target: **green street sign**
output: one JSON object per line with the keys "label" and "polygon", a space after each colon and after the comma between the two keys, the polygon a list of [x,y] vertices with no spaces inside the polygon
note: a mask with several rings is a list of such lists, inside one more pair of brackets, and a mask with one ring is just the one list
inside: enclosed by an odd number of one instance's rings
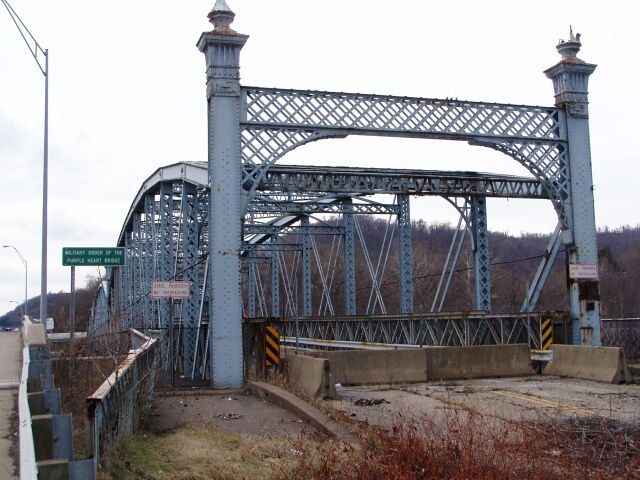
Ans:
{"label": "green street sign", "polygon": [[123,266],[125,263],[125,248],[119,247],[104,248],[100,247],[81,248],[79,247],[64,247],[62,253],[62,260],[63,266]]}

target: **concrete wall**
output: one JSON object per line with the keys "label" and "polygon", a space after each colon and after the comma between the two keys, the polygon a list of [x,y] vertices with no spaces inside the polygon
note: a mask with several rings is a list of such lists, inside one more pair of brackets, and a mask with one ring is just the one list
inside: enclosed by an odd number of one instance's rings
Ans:
{"label": "concrete wall", "polygon": [[430,347],[406,349],[333,351],[306,351],[307,355],[328,359],[334,382],[346,385],[416,383],[435,380],[528,375],[535,373],[531,364],[530,351],[526,343],[516,345],[503,345],[440,347]]}
{"label": "concrete wall", "polygon": [[295,353],[288,356],[286,360],[287,368],[287,376],[290,388],[294,391],[301,394],[305,399],[312,399],[316,397],[327,398],[332,398],[336,396],[335,387],[335,382],[331,374],[329,360],[322,358],[316,358],[309,356]]}
{"label": "concrete wall", "polygon": [[628,370],[624,350],[620,347],[598,347],[554,344],[552,348],[553,354],[553,360],[544,369],[544,374],[564,376],[614,383],[631,382],[632,378]]}
{"label": "concrete wall", "polygon": [[428,376],[429,380],[460,379],[530,375],[535,373],[531,363],[530,350],[527,344],[516,344],[512,345],[453,346],[449,347],[425,347]]}
{"label": "concrete wall", "polygon": [[411,349],[368,350],[330,351],[316,351],[311,355],[319,357],[326,358],[330,361],[334,381],[345,385],[356,384],[375,384],[414,383],[427,381],[427,368],[425,350],[417,348]]}

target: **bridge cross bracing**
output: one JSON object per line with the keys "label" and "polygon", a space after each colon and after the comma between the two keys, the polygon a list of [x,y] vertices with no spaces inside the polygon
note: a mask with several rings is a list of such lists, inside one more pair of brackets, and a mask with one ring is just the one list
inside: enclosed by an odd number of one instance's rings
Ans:
{"label": "bridge cross bracing", "polygon": [[[127,249],[128,266],[116,274],[123,286],[119,301],[126,322],[143,321],[147,326],[196,325],[197,334],[183,337],[185,369],[208,371],[214,387],[238,386],[243,382],[241,317],[248,312],[241,293],[247,283],[253,291],[247,295],[250,313],[274,313],[280,306],[274,293],[282,284],[285,298],[283,315],[299,315],[296,298],[297,276],[302,276],[303,315],[313,309],[308,291],[315,238],[325,234],[340,244],[344,311],[349,317],[358,313],[355,298],[355,245],[359,242],[373,288],[367,307],[385,313],[386,305],[379,291],[380,275],[389,259],[389,248],[376,259],[362,243],[360,213],[386,214],[396,218],[391,233],[396,235],[400,314],[414,314],[409,197],[413,195],[440,195],[461,208],[460,234],[450,250],[452,266],[466,237],[472,241],[476,309],[491,311],[491,285],[488,251],[486,197],[548,199],[557,211],[559,229],[550,251],[555,253],[562,242],[571,265],[597,265],[588,128],[588,77],[596,68],[575,57],[581,45],[575,37],[557,46],[562,59],[545,73],[554,83],[555,105],[551,107],[241,86],[239,79],[240,52],[248,38],[228,28],[229,8],[219,1],[209,15],[215,31],[203,33],[197,45],[206,57],[209,151],[207,164],[182,163],[160,169],[145,182],[131,208],[119,240]],[[343,138],[351,134],[463,141],[499,151],[516,160],[532,174],[527,178],[469,172],[442,172],[279,166],[276,162],[295,148],[320,139]],[[598,286],[596,278],[572,279],[568,284],[572,343],[600,344]],[[150,301],[146,295],[151,279],[188,278],[196,293],[168,318],[167,301]],[[336,254],[331,253],[332,264],[316,261],[325,312],[336,311],[327,291],[335,278]],[[544,283],[553,254],[542,263],[522,307],[531,313]],[[339,225],[317,220],[321,213],[334,213],[341,219]],[[370,195],[393,195],[393,201],[377,202]],[[259,276],[269,265],[271,271],[269,282]],[[264,297],[271,289],[271,312]],[[268,255],[269,264],[259,260]],[[203,342],[205,351],[196,353]]]}

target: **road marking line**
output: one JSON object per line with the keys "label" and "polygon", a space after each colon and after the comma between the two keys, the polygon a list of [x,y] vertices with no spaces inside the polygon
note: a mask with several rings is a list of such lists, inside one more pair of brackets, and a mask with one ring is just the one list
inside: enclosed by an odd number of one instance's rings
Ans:
{"label": "road marking line", "polygon": [[505,391],[496,390],[492,393],[503,396],[517,399],[551,408],[555,408],[563,410],[567,410],[581,415],[590,416],[596,416],[596,413],[592,410],[574,405],[552,401],[533,396],[526,395]]}

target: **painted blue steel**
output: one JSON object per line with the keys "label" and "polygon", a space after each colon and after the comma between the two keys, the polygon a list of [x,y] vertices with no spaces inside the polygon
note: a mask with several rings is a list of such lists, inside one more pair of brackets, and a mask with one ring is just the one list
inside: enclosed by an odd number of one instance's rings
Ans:
{"label": "painted blue steel", "polygon": [[188,378],[193,370],[193,362],[195,354],[197,331],[199,322],[201,293],[204,265],[199,261],[198,242],[198,229],[199,231],[197,196],[196,188],[192,185],[184,183],[181,186],[181,205],[178,214],[182,216],[182,233],[179,248],[182,261],[180,269],[182,280],[190,282],[191,287],[190,291],[191,296],[182,300],[181,324],[182,328],[182,348],[183,370]]}
{"label": "painted blue steel", "polygon": [[157,234],[157,221],[156,217],[157,207],[154,192],[149,192],[145,197],[145,210],[144,229],[140,234],[143,247],[142,249],[143,255],[142,261],[143,271],[142,284],[141,286],[142,290],[141,294],[144,301],[144,320],[146,328],[159,328],[157,302],[152,299],[149,295],[151,283],[155,278],[157,270],[158,254],[158,249],[157,244],[160,240]]}
{"label": "painted blue steel", "polygon": [[[437,195],[468,200],[467,221],[473,234],[476,308],[491,309],[491,284],[485,198],[490,197],[549,198],[557,211],[570,264],[597,264],[587,113],[587,79],[595,67],[574,58],[559,46],[564,59],[546,72],[556,88],[556,106],[545,107],[327,92],[241,87],[239,83],[239,53],[248,37],[221,30],[203,34],[197,45],[206,57],[209,140],[208,175],[202,175],[202,163],[176,164],[157,171],[143,186],[126,220],[120,240],[137,251],[131,255],[134,273],[125,273],[124,281],[133,291],[128,304],[140,305],[147,324],[156,325],[156,305],[147,298],[150,279],[166,270],[166,263],[157,264],[158,256],[170,248],[155,243],[165,241],[179,246],[174,254],[174,274],[186,268],[187,232],[167,231],[161,197],[157,202],[155,196],[169,178],[194,185],[198,192],[198,256],[208,255],[209,289],[200,302],[200,309],[209,306],[212,383],[217,387],[237,385],[242,382],[242,360],[239,322],[242,312],[239,256],[265,251],[277,260],[280,251],[303,251],[303,314],[310,303],[309,259],[309,233],[336,234],[332,226],[294,226],[303,216],[324,213],[343,215],[345,315],[356,314],[354,214],[398,214],[401,311],[412,312],[409,195]],[[521,178],[469,172],[431,172],[318,167],[275,167],[276,161],[298,146],[324,138],[342,138],[353,134],[457,140],[498,150],[518,160],[535,178]],[[600,344],[598,281],[580,280],[569,282],[574,342]],[[475,327],[458,322],[447,326],[439,341],[452,334],[466,342],[497,337],[495,324],[488,322]],[[377,193],[402,195],[400,206],[354,201],[350,197]],[[416,324],[401,324],[397,327],[415,342],[422,333]],[[543,268],[530,299],[542,288],[546,277]],[[281,234],[303,235],[295,244],[287,241]],[[372,323],[367,330],[370,337],[375,336],[376,328]],[[287,220],[280,224],[271,221],[275,216]],[[186,222],[183,206],[177,217]],[[355,336],[353,324],[343,328]],[[204,198],[211,184],[210,198]],[[436,329],[429,334],[436,339]]]}
{"label": "painted blue steel", "polygon": [[[134,233],[128,231],[124,239],[125,253],[125,266],[123,269],[123,276],[124,280],[122,285],[122,289],[120,293],[122,297],[122,306],[120,323],[122,323],[124,328],[132,328],[131,320],[134,314],[134,303],[137,294],[135,286],[137,259],[138,250],[134,246],[132,238]],[[117,295],[113,297],[117,302]],[[116,317],[115,322],[119,322]]]}
{"label": "painted blue steel", "polygon": [[247,242],[241,243],[241,252],[244,254],[255,252],[296,251],[301,251],[302,247],[301,244],[295,243],[278,243],[277,237],[271,237],[274,239],[268,243],[256,244],[251,244]]}
{"label": "painted blue steel", "polygon": [[207,32],[202,34],[198,42],[198,48],[205,56],[206,63],[208,114],[208,154],[210,191],[209,212],[209,255],[211,282],[212,286],[209,307],[210,365],[212,386],[216,388],[241,387],[243,383],[243,357],[241,324],[242,312],[242,302],[240,288],[240,249],[242,212],[241,171],[238,164],[241,157],[240,134],[240,100],[239,63],[240,51],[249,37],[233,33]]}
{"label": "painted blue steel", "polygon": [[535,310],[540,295],[546,283],[550,271],[555,261],[561,245],[561,226],[559,223],[551,236],[542,259],[533,278],[522,306],[521,309],[522,312],[530,312]]}
{"label": "painted blue steel", "polygon": [[401,313],[407,314],[414,312],[413,303],[413,272],[411,226],[410,209],[410,197],[406,194],[398,195],[399,209],[400,213],[398,217],[398,251],[399,265],[400,295]]}
{"label": "painted blue steel", "polygon": [[[280,317],[280,305],[281,301],[280,294],[280,271],[279,250],[273,249],[271,252],[271,302],[271,315],[276,318]],[[277,237],[272,237],[271,242],[272,245],[277,245],[278,240]]]}
{"label": "painted blue steel", "polygon": [[[87,328],[87,334],[90,336],[101,335],[109,332],[110,322],[109,293],[109,291],[107,282],[101,282],[96,292],[90,312],[89,320]],[[109,277],[111,272],[107,272],[107,277]],[[109,270],[111,267],[107,267]]]}
{"label": "painted blue steel", "polygon": [[[568,172],[570,187],[570,196],[567,203],[571,211],[571,230],[563,232],[568,258],[568,265],[598,265],[598,251],[597,247],[588,116],[588,77],[595,71],[596,65],[586,63],[576,57],[581,45],[579,39],[571,35],[570,41],[559,43],[557,48],[562,57],[560,62],[544,72],[553,82],[555,94],[556,106],[562,113],[561,131],[569,140],[568,153]],[[573,344],[601,346],[600,318],[599,283],[597,279],[569,279],[569,296],[571,319],[571,335]]]}
{"label": "painted blue steel", "polygon": [[[261,201],[256,202],[250,202],[247,208],[247,213],[254,212],[258,214],[267,214],[266,213],[279,215],[290,214],[295,214],[299,215],[324,213],[343,214],[345,209],[345,203],[327,203],[316,201],[306,201],[302,202],[286,201],[271,202]],[[398,206],[391,204],[367,203],[353,203],[348,206],[350,215],[360,214],[371,215],[382,214],[398,214]]]}
{"label": "painted blue steel", "polygon": [[[411,345],[471,345],[528,343],[531,324],[539,322],[541,318],[551,318],[555,321],[562,321],[565,315],[554,312],[549,312],[495,315],[484,312],[451,312],[447,313],[412,315],[316,317],[298,319],[299,337],[304,338],[341,341]],[[296,322],[293,318],[283,319],[283,336],[291,336]]]}
{"label": "painted blue steel", "polygon": [[[257,186],[270,167],[287,152],[307,142],[315,134],[318,138],[333,138],[355,134],[365,135],[432,138],[467,141],[472,144],[494,148],[516,159],[542,182],[564,224],[568,213],[563,202],[569,195],[564,155],[567,137],[562,137],[558,108],[433,99],[251,87],[243,87],[243,98],[246,115],[242,122],[243,132],[242,141],[245,184]],[[296,133],[305,135],[296,139]]]}
{"label": "painted blue steel", "polygon": [[[302,277],[301,281],[302,287],[302,295],[303,305],[302,312],[304,316],[311,316],[313,311],[312,296],[312,282],[311,259],[311,253],[312,247],[310,234],[305,232],[302,236]],[[301,219],[301,227],[308,230],[310,226],[309,217],[304,215]]]}
{"label": "painted blue steel", "polygon": [[356,315],[356,281],[355,258],[355,236],[354,219],[352,211],[353,203],[351,199],[346,199],[343,203],[344,211],[342,218],[344,230],[343,253],[343,267],[344,293],[345,297],[344,301],[345,315]]}
{"label": "painted blue steel", "polygon": [[395,169],[376,169],[347,167],[293,166],[276,164],[270,168],[262,178],[257,191],[312,193],[376,194],[442,195],[453,196],[481,195],[487,197],[547,199],[549,196],[538,179],[533,178],[470,172],[453,172]]}
{"label": "painted blue steel", "polygon": [[[157,253],[154,257],[158,259],[157,269],[153,281],[159,280],[166,281],[173,279],[174,275],[174,254],[173,249],[174,245],[173,230],[173,183],[166,182],[161,185],[158,199],[159,215],[159,227],[160,231],[157,237],[158,242]],[[166,335],[172,323],[173,319],[169,319],[170,313],[169,303],[172,299],[161,299],[157,301],[160,327]]]}
{"label": "painted blue steel", "polygon": [[248,317],[252,318],[256,317],[256,290],[257,286],[256,277],[256,258],[255,254],[249,254],[246,259],[247,271],[247,293],[248,313]]}
{"label": "painted blue steel", "polygon": [[[344,233],[344,228],[340,226],[323,225],[319,224],[309,225],[308,220],[308,216],[303,215],[299,217],[295,217],[295,221],[304,222],[300,226],[292,226],[288,225],[282,226],[261,223],[249,224],[245,223],[243,226],[243,234],[245,237],[249,235],[300,235],[304,237],[311,235],[340,235]],[[305,225],[305,219],[307,220]]]}
{"label": "painted blue steel", "polygon": [[491,290],[490,257],[487,218],[486,199],[479,197],[470,197],[470,203],[471,207],[470,212],[470,223],[473,239],[473,260],[475,292],[475,310],[491,312]]}

